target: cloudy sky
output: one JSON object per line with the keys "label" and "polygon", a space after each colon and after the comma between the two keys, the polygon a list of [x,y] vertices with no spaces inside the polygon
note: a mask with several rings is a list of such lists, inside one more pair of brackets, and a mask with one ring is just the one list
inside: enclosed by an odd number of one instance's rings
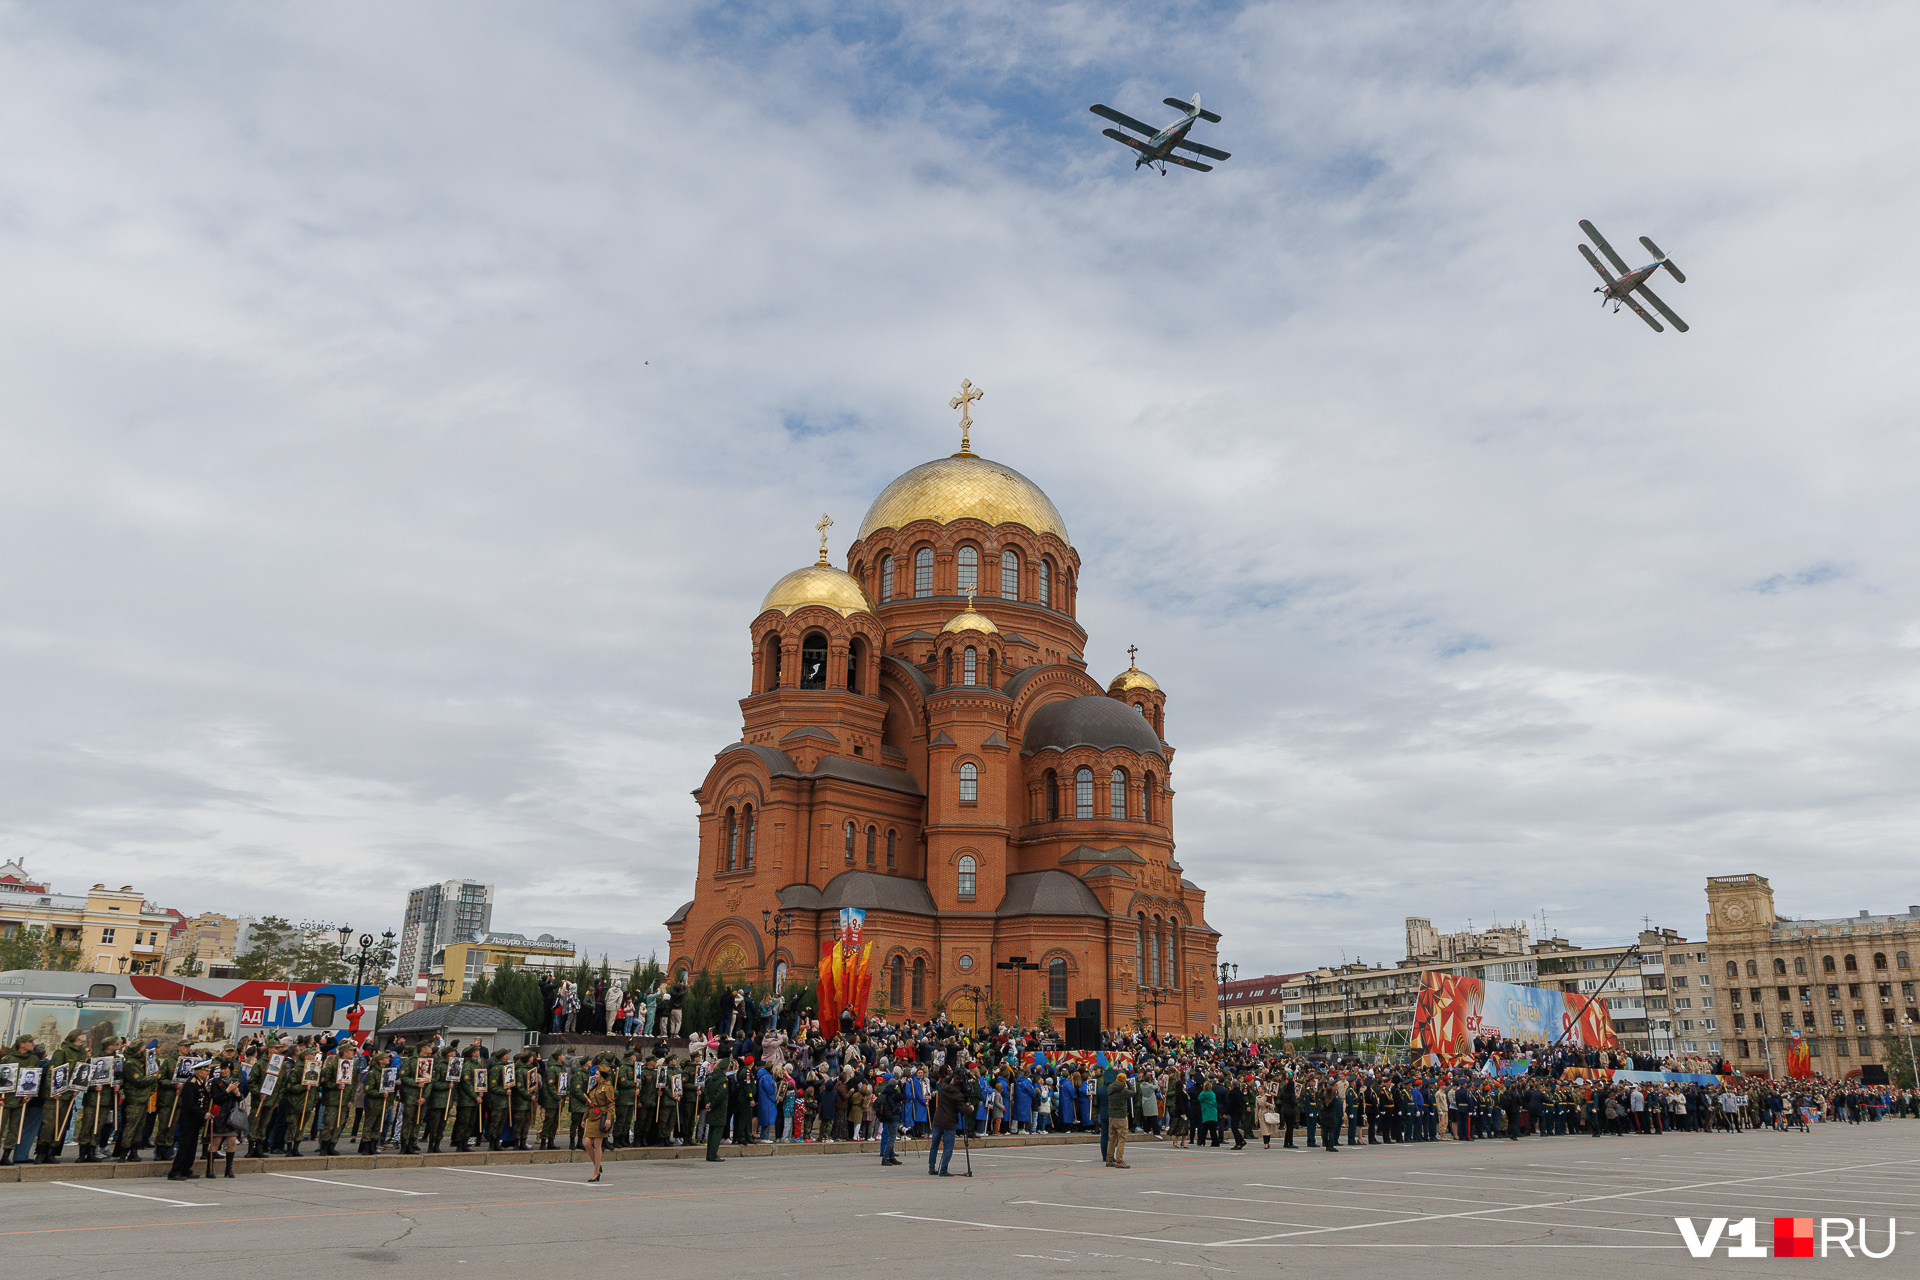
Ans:
{"label": "cloudy sky", "polygon": [[[1795,916],[1893,910],[1919,900],[1920,630],[1914,282],[1920,278],[1919,11],[1909,4],[957,4],[0,5],[0,850],[67,889],[130,881],[171,906],[397,926],[407,887],[463,874],[499,884],[496,928],[559,932],[621,958],[664,945],[663,918],[691,893],[696,784],[737,729],[751,618],[771,581],[808,560],[820,511],[834,513],[837,554],[886,480],[956,446],[947,401],[963,376],[986,388],[974,444],[1048,489],[1085,560],[1082,612],[1095,676],[1122,669],[1129,643],[1168,690],[1180,856],[1242,973],[1398,955],[1407,914],[1450,928],[1529,918],[1579,942],[1623,939],[1648,918],[1700,937],[1707,874],[1762,872]],[[1658,288],[1694,329],[1682,336],[1601,311],[1575,246],[1585,216],[1625,251],[1649,234],[1689,276]],[[1215,174],[1135,172],[1085,108],[1096,100],[1157,122],[1195,89],[1225,119],[1204,137],[1235,154]]]}

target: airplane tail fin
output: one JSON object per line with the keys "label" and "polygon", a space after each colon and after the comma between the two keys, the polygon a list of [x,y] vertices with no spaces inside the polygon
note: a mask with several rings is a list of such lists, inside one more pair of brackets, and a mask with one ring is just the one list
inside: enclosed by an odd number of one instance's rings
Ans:
{"label": "airplane tail fin", "polygon": [[1640,236],[1640,242],[1673,277],[1677,282],[1685,283],[1685,276],[1648,237]]}
{"label": "airplane tail fin", "polygon": [[1222,118],[1218,115],[1201,107],[1201,95],[1196,91],[1188,102],[1184,102],[1170,97],[1164,100],[1166,105],[1191,112],[1200,118],[1212,123],[1220,123]]}

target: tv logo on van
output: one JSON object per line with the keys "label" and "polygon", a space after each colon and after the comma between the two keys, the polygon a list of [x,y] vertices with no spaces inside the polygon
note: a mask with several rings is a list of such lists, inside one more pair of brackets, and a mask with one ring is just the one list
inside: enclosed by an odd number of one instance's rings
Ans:
{"label": "tv logo on van", "polygon": [[1895,1219],[1888,1219],[1885,1248],[1877,1252],[1869,1247],[1866,1218],[1773,1218],[1773,1250],[1756,1244],[1756,1218],[1737,1219],[1709,1218],[1705,1232],[1700,1231],[1691,1217],[1674,1219],[1692,1258],[1707,1258],[1725,1238],[1725,1256],[1732,1258],[1810,1258],[1816,1256],[1827,1258],[1834,1249],[1851,1258],[1857,1255],[1880,1260],[1892,1254],[1897,1240]]}

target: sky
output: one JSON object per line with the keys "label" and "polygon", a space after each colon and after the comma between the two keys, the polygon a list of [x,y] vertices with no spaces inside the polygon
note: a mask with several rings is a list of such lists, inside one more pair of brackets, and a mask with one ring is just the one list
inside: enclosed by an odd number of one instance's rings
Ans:
{"label": "sky", "polygon": [[[164,906],[397,928],[408,887],[461,876],[497,883],[495,929],[556,933],[617,961],[665,949],[664,918],[692,894],[697,785],[738,729],[753,616],[768,585],[812,558],[815,520],[832,512],[835,559],[888,479],[957,445],[949,400],[964,376],[983,388],[973,445],[1048,491],[1080,551],[1090,673],[1105,682],[1132,646],[1167,691],[1178,856],[1242,975],[1400,956],[1407,915],[1450,930],[1521,921],[1585,944],[1628,939],[1648,922],[1701,937],[1707,875],[1765,874],[1783,916],[1899,911],[1920,899],[1920,559],[1915,410],[1920,10],[1909,4],[1396,4],[683,3],[0,6],[0,851],[67,891],[131,882]],[[1692,331],[1659,333],[1601,308],[1576,247],[1588,217],[1637,265],[1649,235],[1688,275],[1655,286]],[[1224,119],[1195,135],[1233,155],[1213,173],[1136,171],[1086,108],[1096,100],[1159,124],[1193,91]]]}

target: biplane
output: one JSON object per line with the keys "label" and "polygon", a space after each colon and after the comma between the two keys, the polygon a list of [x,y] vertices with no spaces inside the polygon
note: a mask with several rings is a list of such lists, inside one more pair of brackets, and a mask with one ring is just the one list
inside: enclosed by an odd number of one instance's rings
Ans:
{"label": "biplane", "polygon": [[1219,124],[1222,117],[1201,107],[1200,95],[1196,92],[1188,102],[1166,97],[1164,104],[1183,111],[1182,118],[1162,129],[1155,128],[1102,104],[1092,105],[1089,111],[1146,136],[1144,142],[1113,128],[1102,129],[1103,135],[1129,146],[1137,152],[1135,168],[1157,165],[1164,177],[1167,164],[1175,164],[1203,172],[1211,172],[1214,166],[1174,154],[1175,149],[1183,149],[1221,162],[1229,158],[1231,154],[1188,140],[1188,135],[1197,119]]}
{"label": "biplane", "polygon": [[1632,295],[1637,292],[1678,331],[1687,333],[1689,326],[1646,286],[1646,280],[1658,270],[1664,267],[1677,282],[1685,283],[1685,276],[1650,239],[1644,236],[1639,238],[1641,245],[1654,255],[1656,261],[1637,269],[1630,269],[1590,221],[1582,219],[1579,226],[1620,273],[1618,279],[1609,273],[1592,251],[1585,244],[1576,247],[1606,283],[1593,291],[1603,293],[1603,305],[1612,300],[1616,314],[1622,302],[1629,307],[1657,332],[1664,332],[1663,326],[1643,309]]}

